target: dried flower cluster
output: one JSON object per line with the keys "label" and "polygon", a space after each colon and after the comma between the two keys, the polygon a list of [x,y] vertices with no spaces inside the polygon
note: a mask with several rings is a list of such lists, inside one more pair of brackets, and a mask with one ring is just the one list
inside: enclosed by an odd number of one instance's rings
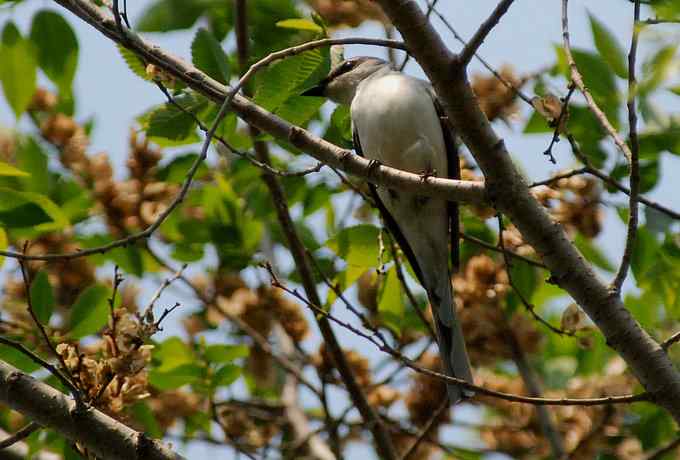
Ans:
{"label": "dried flower cluster", "polygon": [[356,27],[367,20],[375,20],[384,23],[389,21],[378,4],[370,0],[307,0],[307,3],[322,16],[325,22],[331,26],[343,26]]}
{"label": "dried flower cluster", "polygon": [[86,346],[65,342],[57,345],[57,351],[63,358],[79,389],[99,408],[119,419],[125,419],[124,409],[142,399],[149,397],[146,365],[150,362],[152,346],[145,344],[153,330],[153,326],[146,324],[137,312],[138,308],[134,300],[134,291],[127,289],[123,291],[123,303],[121,307],[114,310],[109,330],[104,334],[103,339],[92,345]]}
{"label": "dried flower cluster", "polygon": [[517,94],[515,89],[519,89],[525,82],[517,76],[512,66],[506,64],[501,67],[499,74],[503,81],[502,81],[494,75],[485,75],[477,74],[472,77],[472,88],[477,98],[480,107],[490,121],[500,119],[507,122],[510,117],[517,113],[518,109],[516,103]]}
{"label": "dried flower cluster", "polygon": [[[624,422],[625,406],[561,406],[550,408],[551,416],[563,439],[564,447],[570,458],[581,460],[592,459],[603,452],[615,457],[633,460],[642,458],[639,441],[628,437]],[[536,415],[535,408],[480,395],[476,399],[495,409],[495,415],[480,431],[482,438],[490,448],[507,454],[519,459],[544,458],[551,454],[547,440],[543,437]],[[626,370],[625,363],[618,357],[611,360],[604,370],[604,375],[585,378],[579,377],[570,380],[565,390],[551,390],[546,392],[547,397],[591,398],[630,393],[634,387],[635,380]],[[514,394],[525,394],[524,386],[519,377],[512,377],[485,370],[476,372],[476,383],[491,389]]]}
{"label": "dried flower cluster", "polygon": [[92,156],[88,155],[89,139],[84,126],[68,115],[56,111],[55,96],[43,89],[38,89],[31,106],[40,126],[42,136],[59,150],[61,163],[77,177],[94,190],[94,196],[103,210],[112,234],[118,237],[150,225],[168,205],[178,189],[176,185],[156,180],[157,165],[161,156],[159,150],[149,145],[148,139],[139,139],[134,129],[130,135],[130,149],[127,164],[131,176],[126,180],[120,181],[114,180],[112,167],[107,154],[103,152]]}
{"label": "dried flower cluster", "polygon": [[512,350],[508,344],[507,335],[509,330],[514,331],[520,346],[525,352],[530,353],[537,351],[540,344],[541,336],[533,320],[518,312],[506,319],[504,309],[505,298],[509,291],[508,279],[504,266],[486,255],[479,255],[471,258],[460,273],[454,276],[453,281],[457,310],[462,327],[465,332],[466,340],[471,361],[478,365],[490,364],[502,359],[512,357]]}

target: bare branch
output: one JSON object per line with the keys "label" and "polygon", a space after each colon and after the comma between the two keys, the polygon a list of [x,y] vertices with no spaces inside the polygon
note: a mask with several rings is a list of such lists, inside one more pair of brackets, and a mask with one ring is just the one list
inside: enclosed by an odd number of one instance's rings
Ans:
{"label": "bare branch", "polygon": [[585,98],[587,105],[602,127],[612,138],[619,149],[624,155],[629,163],[632,157],[632,153],[626,143],[619,135],[617,131],[610,123],[606,115],[599,107],[586,87],[582,76],[572,55],[570,41],[568,17],[568,0],[562,0],[562,24],[563,46],[570,71],[571,78]]}
{"label": "bare branch", "polygon": [[75,404],[65,395],[53,388],[23,373],[12,366],[0,361],[0,402],[26,416],[43,427],[52,429],[74,442],[81,444],[98,457],[107,460],[180,460],[184,458],[173,452],[160,442],[152,439],[132,429],[94,408],[89,408],[85,411],[77,411]]}
{"label": "bare branch", "polygon": [[636,61],[639,33],[638,23],[640,18],[640,0],[635,0],[631,44],[628,56],[628,100],[627,105],[628,113],[630,146],[630,180],[629,211],[626,242],[620,265],[611,286],[616,292],[620,292],[622,285],[625,280],[630,266],[637,233],[640,185],[639,148],[639,141],[637,127],[636,96],[637,89],[636,72]]}
{"label": "bare branch", "polygon": [[0,442],[0,450],[7,448],[24,439],[31,435],[34,432],[41,428],[41,426],[34,422],[30,422],[25,426],[20,429],[12,435],[6,438]]}
{"label": "bare branch", "polygon": [[461,65],[466,66],[475,54],[493,28],[497,25],[501,18],[507,11],[512,4],[514,0],[502,0],[487,19],[478,29],[459,55],[459,61]]}

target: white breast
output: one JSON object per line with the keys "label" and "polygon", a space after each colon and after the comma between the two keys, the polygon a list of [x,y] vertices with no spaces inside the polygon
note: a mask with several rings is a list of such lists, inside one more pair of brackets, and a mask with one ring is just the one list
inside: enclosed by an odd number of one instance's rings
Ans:
{"label": "white breast", "polygon": [[359,87],[351,106],[352,119],[366,157],[377,160],[386,165],[417,173],[428,171],[436,171],[438,176],[447,176],[445,145],[440,123],[431,95],[423,82],[401,73],[394,72],[366,80]]}

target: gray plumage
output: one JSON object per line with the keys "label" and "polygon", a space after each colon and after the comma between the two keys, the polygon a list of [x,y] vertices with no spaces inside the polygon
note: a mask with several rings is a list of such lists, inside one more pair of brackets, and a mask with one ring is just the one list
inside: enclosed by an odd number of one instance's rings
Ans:
{"label": "gray plumage", "polygon": [[[441,177],[448,177],[450,171],[457,170],[457,157],[448,126],[444,123],[436,97],[429,83],[394,70],[385,61],[370,57],[360,57],[343,61],[316,87],[303,94],[325,96],[336,102],[350,106],[356,152],[391,167],[416,173],[431,173]],[[402,248],[430,299],[444,371],[449,375],[472,382],[471,370],[460,325],[456,317],[449,265],[449,222],[453,219],[457,236],[457,208],[442,200],[419,196],[397,190],[371,187],[386,224]],[[472,393],[452,384],[448,386],[450,400],[453,404]]]}

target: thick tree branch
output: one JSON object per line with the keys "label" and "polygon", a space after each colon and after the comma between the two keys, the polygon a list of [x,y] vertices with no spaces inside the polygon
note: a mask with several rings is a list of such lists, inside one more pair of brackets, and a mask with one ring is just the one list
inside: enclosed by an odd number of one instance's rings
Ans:
{"label": "thick tree branch", "polygon": [[457,64],[455,57],[428,22],[417,4],[411,0],[377,0],[401,33],[410,50],[432,82],[440,98],[444,101],[447,114],[473,155],[486,177],[488,193],[498,209],[510,218],[528,243],[534,247],[552,273],[554,280],[571,295],[588,314],[605,336],[608,344],[620,354],[655,401],[670,412],[676,421],[680,421],[680,376],[663,350],[640,326],[623,304],[621,298],[600,279],[567,237],[562,227],[551,219],[545,210],[530,194],[525,180],[513,163],[508,151],[480,109],[463,68]]}
{"label": "thick tree branch", "polygon": [[184,458],[173,452],[160,442],[152,439],[141,433],[135,431],[105,414],[93,408],[86,411],[76,411],[75,403],[66,395],[7,364],[0,361],[0,402],[22,414],[42,426],[56,431],[72,441],[80,443],[100,458],[108,460],[179,460]]}

